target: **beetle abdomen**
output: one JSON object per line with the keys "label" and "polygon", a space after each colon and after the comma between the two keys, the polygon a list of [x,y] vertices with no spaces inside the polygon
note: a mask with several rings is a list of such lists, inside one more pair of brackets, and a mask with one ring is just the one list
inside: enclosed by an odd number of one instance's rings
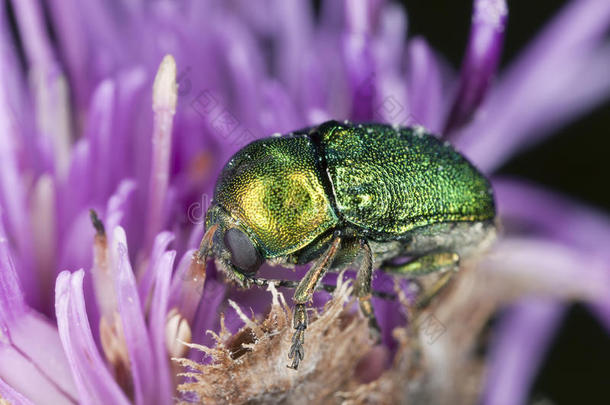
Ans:
{"label": "beetle abdomen", "polygon": [[417,128],[400,128],[379,124],[342,124],[332,121],[320,125],[317,130],[317,142],[324,156],[326,168],[331,181],[337,211],[342,219],[359,228],[372,237],[399,237],[418,227],[441,222],[480,221],[493,218],[496,214],[490,183],[475,167],[449,145]]}

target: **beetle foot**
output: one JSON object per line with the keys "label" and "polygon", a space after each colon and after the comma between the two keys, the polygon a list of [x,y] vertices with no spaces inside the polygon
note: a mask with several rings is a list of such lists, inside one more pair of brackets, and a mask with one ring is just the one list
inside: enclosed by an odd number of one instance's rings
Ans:
{"label": "beetle foot", "polygon": [[304,358],[304,349],[303,347],[304,343],[305,331],[307,327],[307,316],[304,304],[296,304],[293,323],[295,331],[292,338],[292,344],[288,356],[293,361],[288,367],[297,370],[301,360]]}
{"label": "beetle foot", "polygon": [[300,362],[304,357],[304,350],[303,346],[304,342],[304,335],[305,329],[301,327],[296,330],[293,336],[292,341],[293,342],[288,356],[293,362],[287,367],[297,370]]}
{"label": "beetle foot", "polygon": [[374,318],[369,318],[369,332],[371,340],[377,345],[381,343],[382,342],[381,335],[381,330],[379,325],[377,322],[376,318],[372,317]]}
{"label": "beetle foot", "polygon": [[360,308],[362,313],[368,320],[369,331],[371,340],[377,344],[381,343],[381,330],[377,321],[371,302],[370,295],[360,298]]}

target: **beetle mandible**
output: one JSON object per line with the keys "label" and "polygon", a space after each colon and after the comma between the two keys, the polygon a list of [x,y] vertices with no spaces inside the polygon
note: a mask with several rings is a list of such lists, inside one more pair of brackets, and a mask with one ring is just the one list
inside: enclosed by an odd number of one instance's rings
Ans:
{"label": "beetle mandible", "polygon": [[[421,302],[426,301],[447,282],[458,267],[459,260],[488,244],[495,234],[495,205],[491,184],[473,165],[450,145],[429,134],[421,127],[399,127],[381,124],[357,124],[329,121],[318,126],[297,131],[287,135],[262,139],[250,143],[235,154],[224,167],[217,182],[212,203],[206,214],[206,230],[196,257],[203,265],[212,256],[227,276],[246,289],[253,285],[266,285],[267,280],[256,277],[256,272],[265,261],[288,266],[313,262],[308,272],[295,286],[294,333],[289,357],[292,361],[291,367],[296,369],[304,356],[303,344],[308,321],[306,307],[327,271],[353,266],[358,269],[354,289],[362,312],[368,319],[372,332],[379,331],[371,302],[371,280],[375,267],[407,278],[442,271],[435,287],[424,293]],[[410,257],[406,263],[397,264],[391,259]]]}

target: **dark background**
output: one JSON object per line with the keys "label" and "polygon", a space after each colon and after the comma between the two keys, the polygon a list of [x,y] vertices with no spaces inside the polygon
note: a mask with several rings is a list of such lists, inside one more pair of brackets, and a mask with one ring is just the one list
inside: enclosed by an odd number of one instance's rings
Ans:
{"label": "dark background", "polygon": [[[582,202],[610,213],[610,183],[607,177],[610,173],[608,168],[610,145],[610,101],[588,115],[554,133],[548,140],[515,157],[500,169],[500,174],[519,176],[566,194]],[[537,377],[530,395],[530,402],[535,403],[546,397],[554,405],[608,403],[610,395],[610,340],[602,327],[583,305],[576,305],[571,308],[558,336],[555,340]],[[468,39],[472,1],[460,0],[402,0],[409,16],[409,35],[422,34],[433,47],[443,53],[454,66],[458,69]],[[538,0],[534,1],[509,1],[509,21],[501,67],[507,65],[541,29],[544,25],[567,1],[553,0]]]}

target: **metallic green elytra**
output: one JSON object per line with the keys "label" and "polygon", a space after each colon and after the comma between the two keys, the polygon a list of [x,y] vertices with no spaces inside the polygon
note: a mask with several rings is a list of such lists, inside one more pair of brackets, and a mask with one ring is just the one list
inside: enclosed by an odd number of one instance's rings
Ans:
{"label": "metallic green elytra", "polygon": [[[244,287],[274,282],[278,285],[296,287],[293,343],[289,356],[295,370],[304,356],[303,345],[307,319],[305,308],[327,271],[351,267],[359,269],[353,290],[374,334],[378,327],[370,301],[373,268],[379,268],[407,278],[436,272],[441,275],[433,287],[423,293],[419,302],[423,305],[450,279],[461,258],[488,246],[495,234],[495,205],[490,183],[479,171],[450,145],[429,134],[421,127],[397,127],[380,124],[355,124],[330,121],[318,126],[297,131],[287,135],[262,139],[251,143],[236,153],[225,166],[217,182],[213,202],[206,215],[206,230],[197,257],[202,264],[211,255],[228,277]],[[255,273],[264,261],[285,266],[315,262],[299,283],[258,278]],[[394,264],[393,259],[410,257],[406,263]]]}

